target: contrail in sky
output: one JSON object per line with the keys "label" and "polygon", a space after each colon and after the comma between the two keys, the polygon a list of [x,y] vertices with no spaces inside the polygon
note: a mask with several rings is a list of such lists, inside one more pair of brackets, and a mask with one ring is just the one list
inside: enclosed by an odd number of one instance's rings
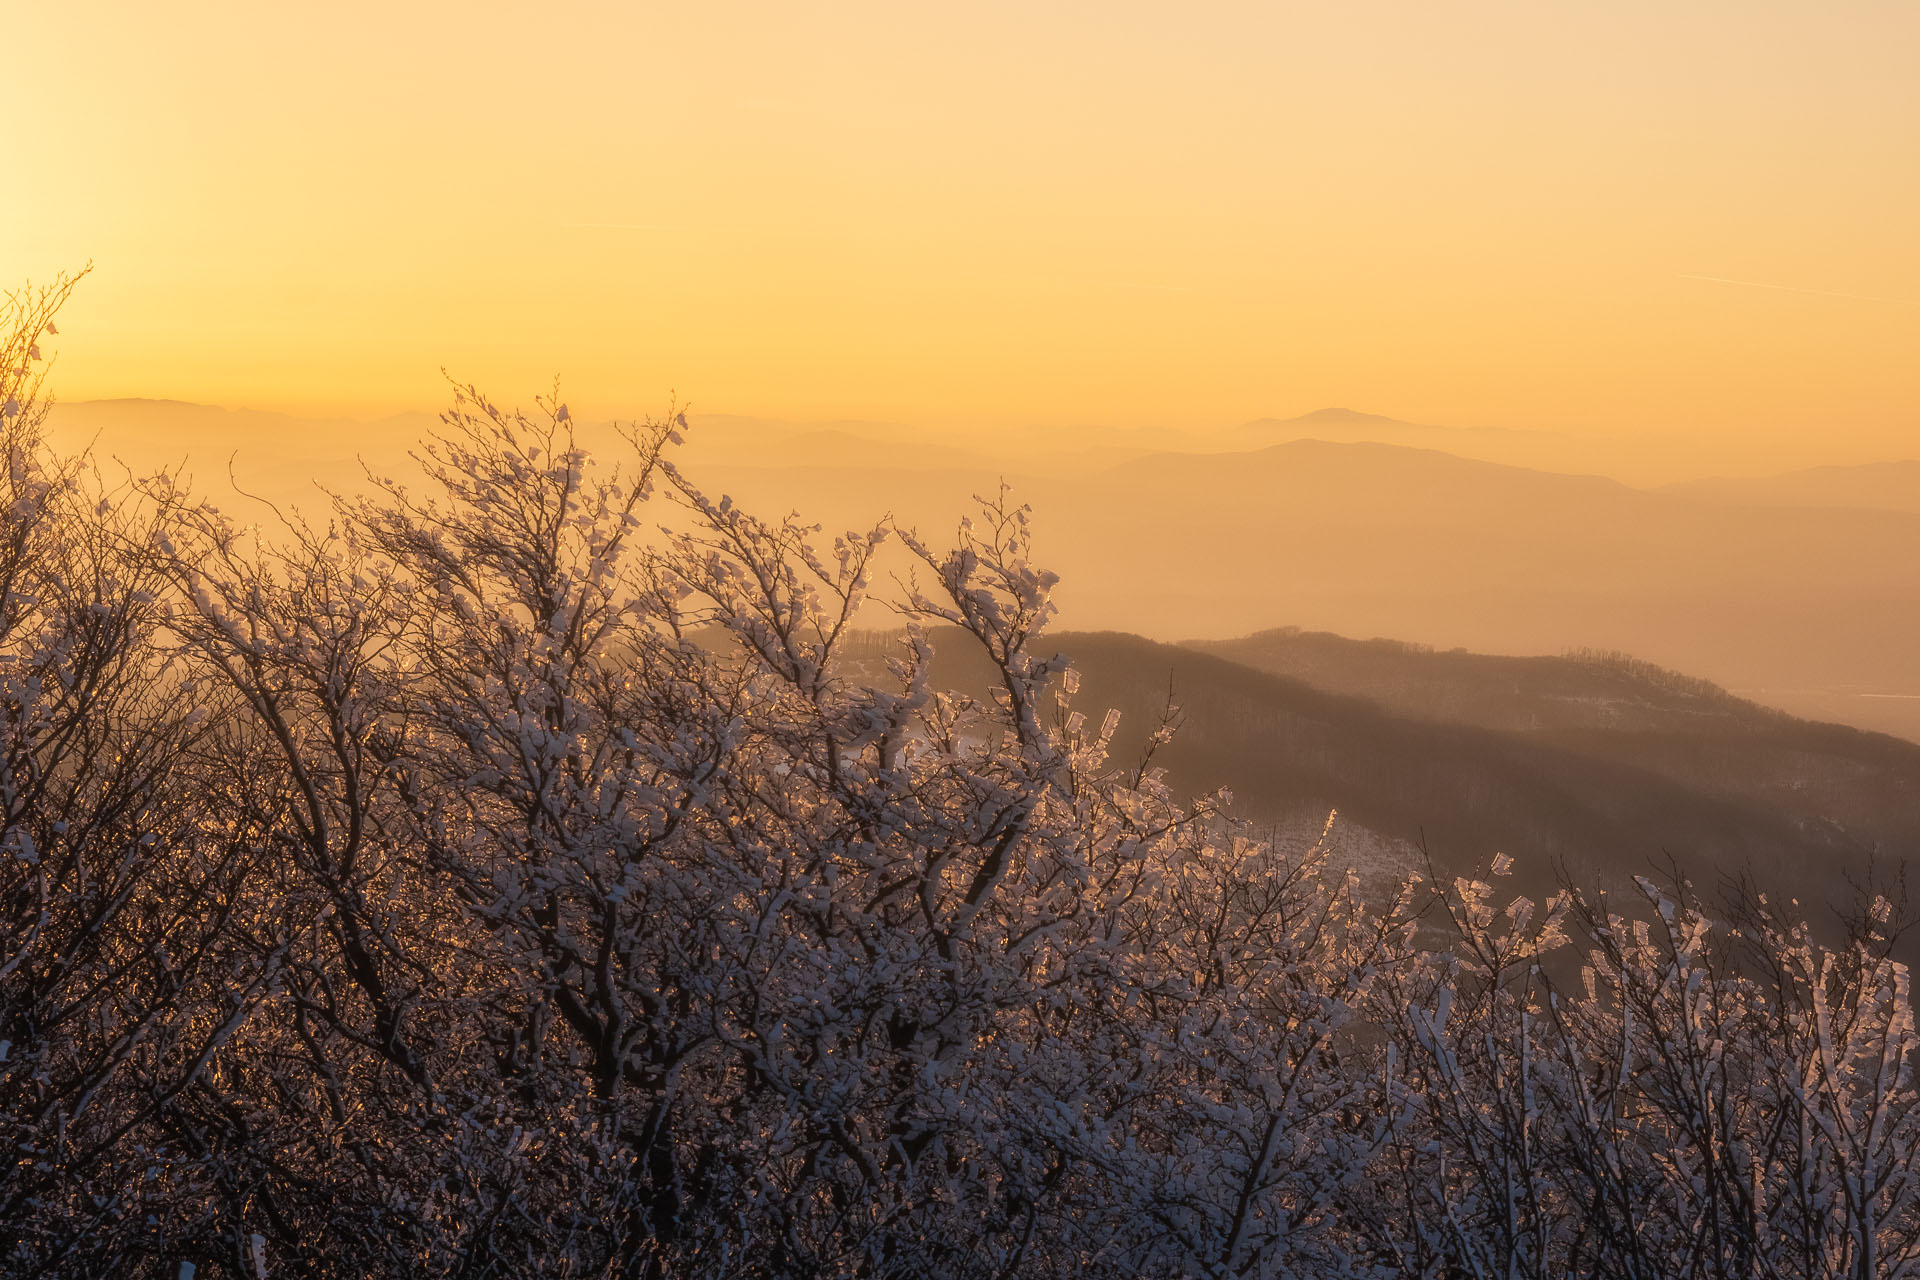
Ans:
{"label": "contrail in sky", "polygon": [[1907,305],[1920,305],[1920,300],[1871,295],[1863,295],[1787,285],[1691,274],[1683,274],[1679,278],[1732,285],[1861,300],[1886,302]]}

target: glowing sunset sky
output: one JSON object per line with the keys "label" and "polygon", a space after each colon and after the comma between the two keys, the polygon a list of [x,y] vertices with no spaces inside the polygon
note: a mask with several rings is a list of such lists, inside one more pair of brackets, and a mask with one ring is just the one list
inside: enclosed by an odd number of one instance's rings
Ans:
{"label": "glowing sunset sky", "polygon": [[1339,403],[1421,421],[1612,431],[1684,429],[1737,441],[1819,430],[1885,453],[1920,453],[1920,4],[1643,3],[793,4],[11,5],[5,25],[0,261],[10,282],[96,263],[68,310],[56,385],[68,400],[137,394],[267,408],[375,413],[440,405],[439,366],[519,397],[563,374],[572,397],[613,413],[658,408],[671,390],[712,411],[935,423],[1221,423]]}

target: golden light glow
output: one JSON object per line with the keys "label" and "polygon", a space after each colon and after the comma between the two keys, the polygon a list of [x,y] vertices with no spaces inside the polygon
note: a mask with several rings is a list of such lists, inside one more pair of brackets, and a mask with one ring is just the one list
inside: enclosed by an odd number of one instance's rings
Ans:
{"label": "golden light glow", "polygon": [[0,259],[12,279],[97,263],[68,314],[58,386],[68,400],[133,394],[268,408],[376,413],[438,407],[440,366],[513,396],[563,374],[575,401],[609,413],[656,408],[673,389],[709,411],[929,424],[1219,424],[1341,403],[1416,421],[1698,437],[1730,448],[1867,457],[1911,451],[1920,411],[1920,76],[1920,8],[1907,4],[1482,3],[830,5],[22,5],[7,17]]}

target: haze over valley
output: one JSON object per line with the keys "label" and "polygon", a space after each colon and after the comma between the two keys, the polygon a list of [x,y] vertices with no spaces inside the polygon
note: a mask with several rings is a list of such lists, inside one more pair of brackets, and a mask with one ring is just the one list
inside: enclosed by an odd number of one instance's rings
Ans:
{"label": "haze over valley", "polygon": [[[1920,460],[1898,460],[1749,476],[1687,475],[1684,460],[1554,433],[1429,427],[1335,409],[1214,429],[1062,429],[945,435],[876,422],[793,423],[694,413],[676,462],[701,487],[765,514],[797,511],[829,532],[869,527],[884,516],[937,535],[1003,482],[1033,511],[1037,556],[1058,574],[1062,626],[1131,632],[1158,641],[1235,638],[1281,625],[1513,656],[1609,649],[1716,682],[1753,700],[1803,716],[1920,739]],[[245,512],[253,505],[230,485],[283,506],[323,512],[327,490],[358,492],[372,471],[394,474],[433,416],[418,412],[374,422],[318,419],[139,400],[69,403],[55,410],[53,431],[139,469],[185,462],[203,493]],[[587,426],[590,447],[618,450],[613,430]],[[1607,473],[1661,475],[1659,483],[1628,483]],[[1594,472],[1553,470],[1586,459]]]}

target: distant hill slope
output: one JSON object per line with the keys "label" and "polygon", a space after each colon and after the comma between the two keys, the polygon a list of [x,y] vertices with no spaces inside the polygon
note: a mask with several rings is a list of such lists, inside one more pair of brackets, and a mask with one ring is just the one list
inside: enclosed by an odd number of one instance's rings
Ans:
{"label": "distant hill slope", "polygon": [[1290,418],[1259,418],[1218,433],[1216,439],[1242,451],[1298,440],[1399,445],[1440,450],[1480,461],[1574,472],[1617,472],[1616,464],[1627,461],[1604,442],[1574,437],[1549,430],[1443,426],[1412,422],[1346,408],[1327,408]]}
{"label": "distant hill slope", "polygon": [[1770,731],[1795,721],[1784,713],[1738,698],[1708,681],[1686,676],[1616,653],[1578,653],[1565,656],[1508,656],[1432,647],[1386,639],[1359,639],[1287,626],[1232,640],[1187,642],[1186,646],[1273,674],[1290,677],[1327,692],[1365,698],[1395,712],[1420,719],[1518,732],[1602,731],[1627,732]]}
{"label": "distant hill slope", "polygon": [[1322,691],[1365,699],[1400,717],[1495,730],[1535,745],[1603,764],[1647,771],[1701,795],[1782,816],[1804,833],[1827,828],[1842,833],[1855,845],[1903,858],[1920,855],[1920,744],[1842,726],[1810,722],[1740,699],[1710,684],[1622,656],[1508,657],[1459,651],[1439,652],[1389,641],[1364,641],[1287,629],[1194,647],[1265,672],[1292,678]]}
{"label": "distant hill slope", "polygon": [[[1049,638],[1082,675],[1077,705],[1095,723],[1108,706],[1123,712],[1116,755],[1133,759],[1172,692],[1183,727],[1159,758],[1177,789],[1190,794],[1228,786],[1241,816],[1295,827],[1337,807],[1346,819],[1405,847],[1423,840],[1443,869],[1463,872],[1500,850],[1520,858],[1533,888],[1549,888],[1556,863],[1578,878],[1617,886],[1674,856],[1704,890],[1749,869],[1769,890],[1813,902],[1841,899],[1874,858],[1889,866],[1920,856],[1920,745],[1832,726],[1810,724],[1742,702],[1701,683],[1620,660],[1510,660],[1310,637],[1298,648],[1267,641],[1239,650],[1248,660],[1292,667],[1285,675],[1228,660],[1225,645],[1207,652],[1116,633],[1062,633]],[[942,679],[983,686],[986,674],[956,639],[941,647]],[[1422,670],[1435,676],[1431,692],[1408,686]],[[1468,695],[1475,689],[1500,695],[1481,705]]]}
{"label": "distant hill slope", "polygon": [[1668,492],[1717,501],[1786,506],[1821,506],[1882,509],[1920,512],[1920,460],[1910,459],[1849,466],[1829,466],[1805,469],[1767,477],[1717,477],[1668,485]]}
{"label": "distant hill slope", "polygon": [[1412,423],[1387,416],[1339,407],[1330,407],[1289,418],[1261,418],[1246,423],[1235,429],[1239,433],[1248,434],[1297,430],[1363,430],[1379,428],[1418,431],[1440,431],[1448,429]]}

